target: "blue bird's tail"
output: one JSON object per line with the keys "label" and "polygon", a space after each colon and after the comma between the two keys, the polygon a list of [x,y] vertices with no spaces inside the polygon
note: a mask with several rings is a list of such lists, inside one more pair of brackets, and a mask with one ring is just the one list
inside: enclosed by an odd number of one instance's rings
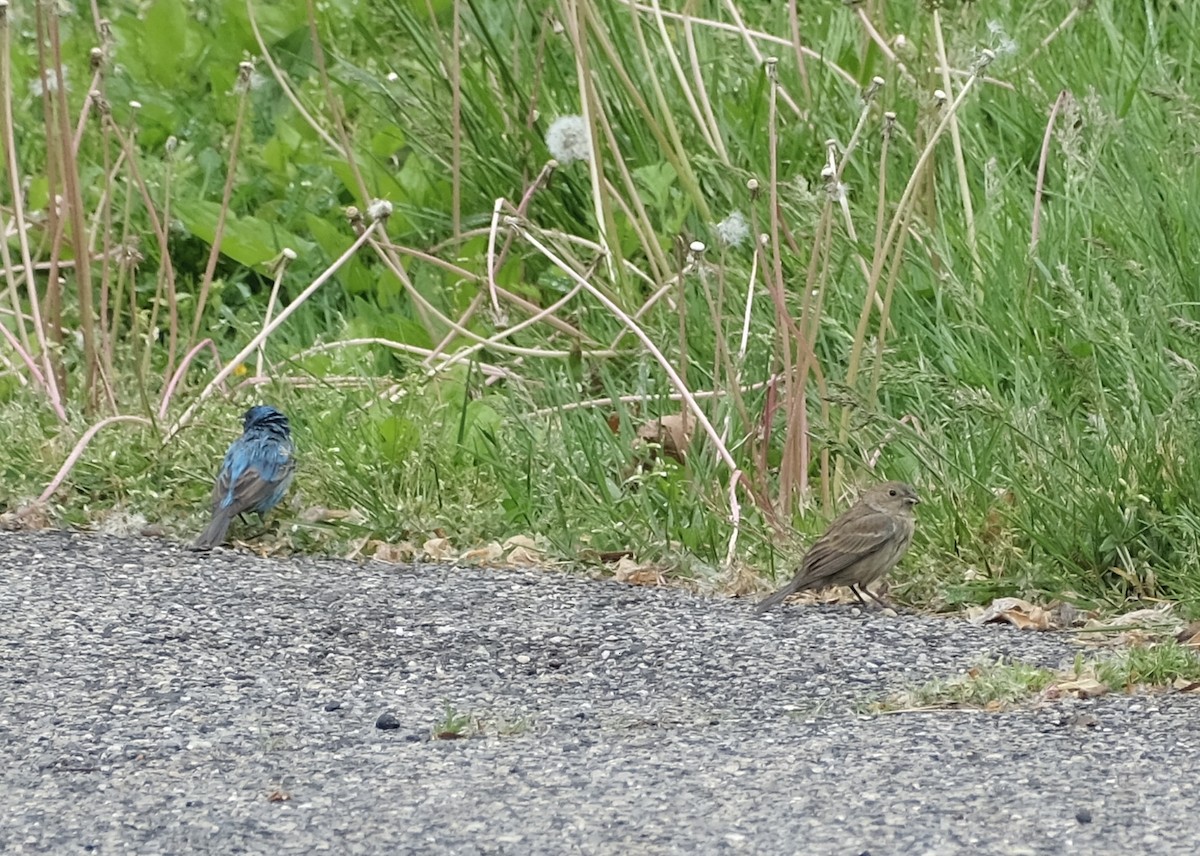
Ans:
{"label": "blue bird's tail", "polygon": [[194,542],[193,547],[200,550],[211,550],[223,543],[232,520],[233,515],[229,513],[227,509],[216,509],[210,523]]}

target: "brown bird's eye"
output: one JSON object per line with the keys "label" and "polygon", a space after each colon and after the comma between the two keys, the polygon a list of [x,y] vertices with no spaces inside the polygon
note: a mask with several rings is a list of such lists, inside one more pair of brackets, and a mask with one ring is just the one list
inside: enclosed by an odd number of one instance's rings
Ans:
{"label": "brown bird's eye", "polygon": [[895,489],[889,489],[889,496],[893,497],[897,495],[897,493]]}

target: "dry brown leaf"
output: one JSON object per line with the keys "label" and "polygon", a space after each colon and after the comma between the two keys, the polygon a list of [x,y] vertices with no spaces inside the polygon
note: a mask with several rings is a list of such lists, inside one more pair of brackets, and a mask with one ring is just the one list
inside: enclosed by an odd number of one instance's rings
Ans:
{"label": "dry brown leaf", "polygon": [[1179,692],[1188,693],[1200,692],[1200,681],[1195,681],[1181,677],[1175,679],[1172,685],[1175,690]]}
{"label": "dry brown leaf", "polygon": [[1176,631],[1184,625],[1181,619],[1172,614],[1174,604],[1164,603],[1156,607],[1137,610],[1108,618],[1093,618],[1086,623],[1085,630],[1093,631],[1129,632],[1135,636],[1144,635],[1145,630],[1157,633]]}
{"label": "dry brown leaf", "polygon": [[1102,683],[1093,676],[1087,674],[1053,684],[1046,692],[1054,697],[1065,695],[1071,695],[1077,698],[1084,699],[1101,696],[1109,692],[1108,686]]}
{"label": "dry brown leaf", "polygon": [[495,563],[503,554],[503,549],[499,543],[495,542],[490,542],[484,546],[466,551],[459,556],[459,560],[467,563],[480,564],[488,564]]}
{"label": "dry brown leaf", "polygon": [[978,625],[995,622],[1007,622],[1022,630],[1031,630],[1044,631],[1050,629],[1053,625],[1050,612],[1041,607],[1018,598],[1008,597],[997,599],[979,613],[969,618],[972,623]]}
{"label": "dry brown leaf", "polygon": [[448,538],[442,537],[438,537],[426,541],[422,546],[422,551],[427,560],[434,562],[444,562],[449,560],[455,558],[456,554]]}
{"label": "dry brown leaf", "polygon": [[46,529],[52,527],[52,518],[45,503],[34,501],[13,511],[0,515],[0,529],[10,531],[32,531]]}
{"label": "dry brown leaf", "polygon": [[1194,647],[1200,647],[1200,621],[1194,621],[1176,635],[1176,641],[1183,645]]}
{"label": "dry brown leaf", "polygon": [[365,522],[365,516],[359,511],[355,509],[330,509],[319,506],[313,506],[302,511],[299,516],[301,521],[307,523],[315,523],[345,521],[360,524]]}
{"label": "dry brown leaf", "polygon": [[660,571],[652,565],[642,565],[627,557],[618,562],[614,571],[614,577],[617,581],[634,585],[657,586],[665,585],[665,581]]}
{"label": "dry brown leaf", "polygon": [[411,542],[405,541],[394,544],[376,540],[370,542],[366,545],[374,559],[378,561],[393,564],[401,564],[410,562],[416,557],[418,550]]}
{"label": "dry brown leaf", "polygon": [[682,414],[669,414],[643,424],[636,430],[636,436],[639,440],[660,445],[664,455],[672,458],[678,462],[683,463],[693,438],[696,421],[692,415]]}
{"label": "dry brown leaf", "polygon": [[512,549],[507,556],[507,562],[511,565],[522,567],[533,567],[540,566],[545,564],[545,559],[542,553],[522,546],[519,546]]}
{"label": "dry brown leaf", "polygon": [[540,548],[534,538],[524,535],[519,534],[509,537],[503,544],[504,551],[517,547],[522,547],[528,550],[535,551],[540,551]]}

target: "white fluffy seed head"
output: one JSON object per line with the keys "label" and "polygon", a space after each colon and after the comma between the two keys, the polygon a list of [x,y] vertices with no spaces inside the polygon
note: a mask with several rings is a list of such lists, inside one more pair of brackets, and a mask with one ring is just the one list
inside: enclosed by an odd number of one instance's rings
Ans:
{"label": "white fluffy seed head", "polygon": [[577,115],[560,116],[551,124],[546,133],[545,142],[552,158],[562,165],[567,165],[576,161],[591,161],[592,149],[589,127],[582,117]]}
{"label": "white fluffy seed head", "polygon": [[392,204],[387,199],[375,199],[370,202],[367,209],[367,218],[371,221],[386,220],[391,214],[393,210]]}
{"label": "white fluffy seed head", "polygon": [[714,230],[717,240],[726,247],[736,247],[745,242],[750,237],[750,227],[744,215],[739,211],[733,211],[725,218],[716,224]]}

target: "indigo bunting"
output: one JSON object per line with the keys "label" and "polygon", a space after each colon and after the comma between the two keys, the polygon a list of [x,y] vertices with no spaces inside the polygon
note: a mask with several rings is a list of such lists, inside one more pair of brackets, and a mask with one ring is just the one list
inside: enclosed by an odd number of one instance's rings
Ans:
{"label": "indigo bunting", "polygon": [[864,606],[863,591],[880,606],[884,603],[865,587],[888,573],[909,549],[915,526],[913,507],[920,501],[913,487],[903,482],[889,481],[871,488],[849,509],[835,520],[809,550],[791,582],[759,603],[756,611],[761,612],[781,602],[797,591],[847,585]]}
{"label": "indigo bunting", "polygon": [[210,549],[223,542],[233,517],[249,512],[256,512],[261,518],[280,502],[292,480],[295,468],[294,449],[286,416],[272,407],[260,405],[247,410],[243,418],[244,432],[228,449],[214,487],[212,521],[196,540],[195,548]]}

